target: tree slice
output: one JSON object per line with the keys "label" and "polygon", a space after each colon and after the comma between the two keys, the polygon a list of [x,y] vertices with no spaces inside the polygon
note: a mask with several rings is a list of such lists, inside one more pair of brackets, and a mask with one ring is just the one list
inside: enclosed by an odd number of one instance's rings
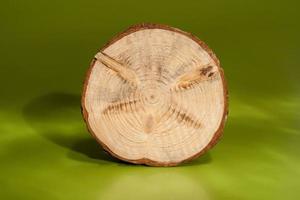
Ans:
{"label": "tree slice", "polygon": [[205,44],[193,35],[165,25],[149,24],[142,24],[131,27],[117,36],[98,52],[92,62],[85,81],[82,99],[82,111],[89,130],[106,151],[118,158],[127,162],[157,166],[172,166],[196,158],[214,145],[222,132],[227,114],[227,90],[224,78],[223,72],[215,55]]}

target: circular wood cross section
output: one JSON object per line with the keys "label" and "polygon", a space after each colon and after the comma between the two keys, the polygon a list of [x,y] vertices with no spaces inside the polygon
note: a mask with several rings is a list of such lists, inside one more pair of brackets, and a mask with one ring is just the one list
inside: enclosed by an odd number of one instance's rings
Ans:
{"label": "circular wood cross section", "polygon": [[173,166],[193,159],[199,156],[214,145],[222,133],[227,115],[227,89],[224,78],[223,72],[215,55],[205,44],[193,35],[165,25],[149,24],[142,24],[131,27],[115,37],[96,54],[92,62],[85,81],[82,99],[82,107],[83,115],[89,130],[106,151],[123,161],[154,166]]}

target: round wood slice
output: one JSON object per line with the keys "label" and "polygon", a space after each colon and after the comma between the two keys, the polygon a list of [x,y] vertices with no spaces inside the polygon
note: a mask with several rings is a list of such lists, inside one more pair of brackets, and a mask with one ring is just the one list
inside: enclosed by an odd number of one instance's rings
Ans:
{"label": "round wood slice", "polygon": [[223,72],[215,55],[205,44],[193,35],[165,25],[149,24],[141,24],[131,27],[115,37],[96,54],[92,62],[85,81],[82,99],[82,111],[89,130],[106,151],[118,158],[127,162],[157,166],[172,166],[196,158],[214,145],[222,132],[227,114],[227,90],[224,78]]}

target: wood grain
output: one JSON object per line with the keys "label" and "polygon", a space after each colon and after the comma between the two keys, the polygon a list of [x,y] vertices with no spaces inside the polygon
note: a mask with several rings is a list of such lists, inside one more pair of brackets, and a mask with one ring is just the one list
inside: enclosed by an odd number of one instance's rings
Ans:
{"label": "wood grain", "polygon": [[82,98],[82,112],[88,128],[97,141],[112,155],[127,162],[157,166],[173,166],[196,158],[213,146],[222,133],[228,112],[228,94],[223,72],[215,55],[203,42],[189,33],[165,25],[151,24],[139,24],[131,27],[108,42],[95,56],[88,71],[84,86]]}

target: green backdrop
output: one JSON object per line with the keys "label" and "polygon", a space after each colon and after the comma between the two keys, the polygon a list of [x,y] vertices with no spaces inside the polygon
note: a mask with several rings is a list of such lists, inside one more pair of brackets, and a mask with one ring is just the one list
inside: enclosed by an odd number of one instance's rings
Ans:
{"label": "green backdrop", "polygon": [[[243,1],[239,0],[205,1],[187,0],[183,1],[157,0],[148,1],[134,0],[121,1],[81,0],[53,0],[49,1],[37,0],[2,0],[0,8],[0,92],[0,199],[26,199],[35,200],[60,199],[64,200],[86,199],[205,199],[254,200],[279,199],[291,200],[300,198],[300,62],[299,58],[300,48],[299,3],[295,0],[278,1],[270,0],[261,0]],[[207,43],[219,57],[229,85],[230,101],[230,113],[222,139],[211,151],[195,161],[178,167],[160,168],[130,165],[116,160],[105,154],[87,132],[80,113],[80,94],[85,73],[93,56],[102,45],[114,35],[131,25],[142,22],[164,23],[191,32]]]}

